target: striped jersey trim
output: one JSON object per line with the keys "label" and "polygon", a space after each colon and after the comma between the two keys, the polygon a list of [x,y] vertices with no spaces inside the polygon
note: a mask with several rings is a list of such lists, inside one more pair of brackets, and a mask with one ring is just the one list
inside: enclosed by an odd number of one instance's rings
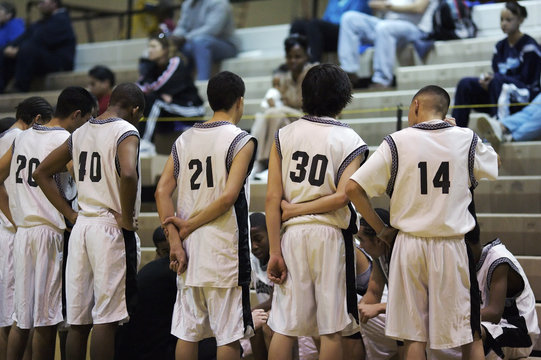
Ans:
{"label": "striped jersey trim", "polygon": [[66,130],[62,127],[57,126],[53,127],[49,127],[38,124],[34,124],[33,127],[34,130],[43,131],[51,131],[62,130]]}
{"label": "striped jersey trim", "polygon": [[281,148],[279,136],[279,131],[278,129],[275,133],[275,141],[276,149],[280,158],[281,160],[282,158]]}
{"label": "striped jersey trim", "polygon": [[421,123],[411,126],[414,128],[425,130],[437,130],[446,128],[453,127],[453,125],[443,121],[436,123]]}
{"label": "striped jersey trim", "polygon": [[114,118],[100,119],[92,118],[87,122],[90,122],[92,124],[103,124],[124,120],[121,118]]}
{"label": "striped jersey trim", "polygon": [[476,265],[476,272],[478,272],[481,268],[488,255],[489,250],[493,247],[497,245],[501,244],[501,239],[497,238],[491,242],[484,247],[481,254],[480,258],[477,264]]}
{"label": "striped jersey trim", "polygon": [[178,153],[176,148],[176,144],[174,143],[172,146],[171,154],[173,159],[174,169],[174,176],[175,180],[177,180],[179,176],[180,168]]}
{"label": "striped jersey trim", "polygon": [[[139,139],[140,137],[138,131],[133,130],[129,130],[120,136],[117,142],[117,148],[123,140],[130,136],[135,136]],[[115,157],[115,164],[118,175],[120,176],[120,162],[119,164],[118,153]]]}
{"label": "striped jersey trim", "polygon": [[366,145],[362,145],[356,149],[351,153],[347,156],[340,166],[338,170],[337,175],[335,182],[336,186],[339,182],[343,173],[347,167],[355,158],[361,154],[365,154],[365,156],[361,164],[365,162],[368,152],[368,146]]}
{"label": "striped jersey trim", "polygon": [[475,152],[478,140],[478,136],[474,132],[473,136],[469,151],[468,164],[468,168],[471,185],[472,190],[476,188],[478,184],[478,182],[475,177],[474,174]]}
{"label": "striped jersey trim", "polygon": [[229,173],[234,157],[234,152],[239,142],[245,137],[249,135],[247,132],[243,131],[241,133],[236,136],[229,147],[226,158],[226,169],[228,173]]}
{"label": "striped jersey trim", "polygon": [[390,135],[387,135],[384,139],[389,146],[391,153],[392,160],[391,169],[391,174],[386,191],[386,192],[390,198],[394,190],[394,186],[398,170],[398,153],[396,145],[394,141]]}
{"label": "striped jersey trim", "polygon": [[70,157],[71,158],[73,159],[73,153],[72,155],[73,149],[73,142],[72,135],[71,133],[67,141],[68,149]]}
{"label": "striped jersey trim", "polygon": [[233,125],[232,123],[225,121],[217,121],[215,122],[197,123],[192,126],[195,128],[212,128],[227,125]]}
{"label": "striped jersey trim", "polygon": [[332,125],[340,126],[349,128],[349,125],[341,122],[329,117],[320,117],[314,116],[306,115],[301,118],[302,119],[313,122],[325,124]]}

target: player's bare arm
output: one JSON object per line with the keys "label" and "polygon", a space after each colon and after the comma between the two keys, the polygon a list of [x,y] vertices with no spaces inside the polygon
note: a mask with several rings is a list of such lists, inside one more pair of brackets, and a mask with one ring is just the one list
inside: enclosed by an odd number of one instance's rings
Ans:
{"label": "player's bare arm", "polygon": [[135,216],[135,206],[138,184],[138,175],[137,168],[138,162],[139,140],[138,136],[127,136],[118,146],[117,152],[120,168],[120,193],[121,215],[121,223],[118,225],[127,230],[135,231],[137,226]]}
{"label": "player's bare arm", "polygon": [[361,159],[364,158],[364,153],[358,156],[347,166],[342,174],[335,193],[330,195],[323,196],[317,199],[307,202],[295,204],[290,203],[285,200],[281,200],[282,222],[297,216],[313,214],[319,214],[337,210],[347,205],[349,201],[345,191],[347,182],[348,180],[361,165]]}
{"label": "player's bare arm", "polygon": [[13,225],[16,226],[13,219],[9,206],[9,198],[6,190],[4,185],[4,181],[6,180],[9,175],[10,171],[10,166],[13,152],[11,146],[6,153],[0,159],[0,210]]}
{"label": "player's bare arm", "polygon": [[53,176],[57,173],[65,171],[67,166],[71,161],[71,156],[68,145],[68,139],[63,144],[49,154],[37,168],[33,173],[32,176],[47,198],[55,208],[59,210],[73,225],[76,221],[77,217],[77,212],[73,210],[70,204],[65,200],[57,186]]}
{"label": "player's bare arm", "polygon": [[173,193],[176,188],[177,184],[174,174],[174,162],[172,156],[170,155],[165,166],[157,186],[155,194],[155,198],[160,219],[160,221],[163,225],[165,233],[170,245],[170,268],[179,274],[183,273],[187,267],[187,257],[183,247],[182,242],[179,236],[177,227],[174,223],[164,224],[165,220],[168,218],[174,218],[175,213],[173,199],[172,200]]}
{"label": "player's bare arm", "polygon": [[267,228],[269,241],[269,251],[270,255],[267,267],[267,273],[270,280],[277,284],[281,284],[285,281],[287,274],[287,268],[282,255],[280,234],[281,224],[281,211],[280,206],[283,195],[283,190],[281,176],[281,161],[275,144],[273,144],[271,150],[269,158],[269,170],[265,208]]}
{"label": "player's bare arm", "polygon": [[366,293],[358,304],[359,313],[361,322],[366,323],[370,319],[382,313],[386,313],[386,303],[381,303],[381,299],[385,284],[385,280],[381,268],[378,266],[373,266],[369,281],[368,288]]}
{"label": "player's bare arm", "polygon": [[505,300],[507,296],[508,282],[509,265],[504,263],[496,267],[493,273],[489,287],[490,291],[489,296],[489,300],[487,306],[481,309],[481,321],[488,321],[496,324],[500,322],[504,311],[505,304]]}
{"label": "player's bare arm", "polygon": [[170,218],[166,219],[165,223],[175,222],[180,225],[179,232],[181,239],[185,239],[190,233],[202,226],[214,220],[229,210],[233,206],[237,199],[247,177],[250,163],[254,154],[255,146],[254,141],[249,141],[238,153],[233,160],[226,183],[224,191],[218,198],[202,211],[191,215],[184,224],[181,219]]}
{"label": "player's bare arm", "polygon": [[369,198],[364,189],[356,182],[352,180],[348,180],[346,187],[346,193],[349,199],[352,201],[356,208],[366,220],[369,225],[377,232],[377,237],[385,242],[390,246],[397,234],[397,230],[391,227],[387,227],[374,210],[372,206]]}

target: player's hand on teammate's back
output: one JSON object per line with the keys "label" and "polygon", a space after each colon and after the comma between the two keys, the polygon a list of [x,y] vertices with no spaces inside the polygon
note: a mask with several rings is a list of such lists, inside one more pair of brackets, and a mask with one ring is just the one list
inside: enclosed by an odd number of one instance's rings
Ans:
{"label": "player's hand on teammate's back", "polygon": [[368,320],[373,318],[379,315],[379,304],[369,304],[359,303],[358,306],[359,313],[361,322],[366,324]]}
{"label": "player's hand on teammate's back", "polygon": [[448,116],[447,115],[444,119],[445,122],[453,126],[456,126],[456,119],[452,117]]}
{"label": "player's hand on teammate's back", "polygon": [[268,262],[267,271],[268,278],[273,282],[280,285],[286,280],[287,274],[287,268],[284,260],[282,256],[276,255],[271,254]]}
{"label": "player's hand on teammate's back", "polygon": [[174,271],[179,275],[186,271],[188,262],[187,256],[185,251],[181,245],[172,245],[170,249],[170,269]]}

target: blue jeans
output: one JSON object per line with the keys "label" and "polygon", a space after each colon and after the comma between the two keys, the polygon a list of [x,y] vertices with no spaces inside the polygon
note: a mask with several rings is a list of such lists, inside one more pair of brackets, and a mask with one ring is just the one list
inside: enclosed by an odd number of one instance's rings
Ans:
{"label": "blue jeans", "polygon": [[202,35],[187,41],[184,45],[181,50],[190,60],[194,61],[197,69],[197,80],[209,80],[211,73],[212,63],[236,56],[238,50],[231,42],[208,35]]}
{"label": "blue jeans", "polygon": [[403,20],[383,20],[376,17],[359,12],[353,11],[348,11],[342,16],[340,24],[338,46],[338,55],[341,66],[346,72],[355,73],[359,70],[360,65],[359,56],[359,45],[374,44],[373,71],[372,82],[389,86],[392,82],[397,48],[401,48],[408,43],[422,39],[426,35],[414,23]]}
{"label": "blue jeans", "polygon": [[510,130],[512,136],[515,141],[527,141],[541,138],[541,94],[538,94],[532,101],[532,103],[520,111],[515,113],[500,120],[505,127]]}

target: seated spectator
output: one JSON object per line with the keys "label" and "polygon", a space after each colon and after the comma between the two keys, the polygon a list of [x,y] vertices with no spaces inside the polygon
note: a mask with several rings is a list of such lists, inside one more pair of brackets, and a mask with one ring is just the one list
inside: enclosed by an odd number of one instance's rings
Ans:
{"label": "seated spectator", "polygon": [[24,33],[6,46],[0,59],[0,92],[2,92],[13,76],[15,80],[13,91],[28,92],[32,81],[35,77],[46,75],[53,72],[73,70],[76,40],[68,13],[61,5],[61,0],[42,0],[37,4],[42,15],[42,19],[30,25]]}
{"label": "seated spectator", "polygon": [[495,149],[499,149],[500,143],[511,141],[527,141],[536,140],[541,138],[541,92],[532,101],[532,103],[520,111],[499,120],[492,118],[487,118],[483,117],[478,120],[478,125],[481,136],[487,139]]}
{"label": "seated spectator", "polygon": [[198,80],[209,80],[211,73],[212,63],[236,56],[238,49],[234,36],[235,25],[231,6],[227,0],[185,0],[181,6],[181,13],[180,18],[176,27],[172,34],[175,42],[179,48],[191,61],[195,62]]}
{"label": "seated spectator", "polygon": [[[170,154],[172,144],[182,131],[191,126],[194,122],[177,121],[156,123],[159,117],[201,117],[205,111],[202,100],[199,95],[191,76],[184,57],[173,56],[174,48],[163,34],[159,34],[150,38],[148,48],[148,58],[141,60],[138,84],[145,94],[146,105],[144,114],[147,118],[142,141],[142,151],[147,147],[151,147],[150,154],[152,154],[152,144],[150,143],[153,138],[155,126],[157,134],[154,142],[158,147],[158,153]],[[166,137],[158,140],[161,135]]]}
{"label": "seated spectator", "polygon": [[303,18],[294,21],[291,25],[290,34],[300,34],[306,36],[308,40],[309,58],[311,62],[321,62],[322,58],[323,52],[336,52],[338,42],[339,26],[342,15],[347,11],[357,11],[369,14],[372,12],[367,4],[368,0],[348,0],[344,1],[336,0],[329,0],[325,11],[321,19],[315,18],[311,18],[309,9],[311,1],[303,0],[302,2]]}
{"label": "seated spectator", "polygon": [[[175,360],[176,337],[170,333],[173,310],[177,292],[176,273],[169,269],[169,245],[162,228],[158,226],[153,233],[153,241],[156,248],[156,259],[146,265],[138,272],[137,287],[138,302],[134,313],[129,322],[120,327],[116,339],[115,359],[146,360],[156,359]],[[216,349],[212,344],[213,339],[205,339],[199,345],[199,360],[209,360],[215,358],[215,350],[210,355],[208,349]]]}
{"label": "seated spectator", "polygon": [[90,69],[88,73],[89,79],[89,85],[88,85],[90,93],[95,96],[98,102],[99,109],[98,110],[98,116],[102,114],[107,108],[109,104],[109,100],[113,89],[115,85],[115,75],[107,66],[98,65]]}
{"label": "seated spectator", "polygon": [[373,88],[388,88],[392,86],[394,77],[393,73],[397,49],[402,47],[409,43],[426,38],[432,31],[432,20],[433,14],[438,4],[438,0],[407,0],[403,1],[395,0],[388,1],[384,0],[373,0],[368,3],[372,10],[384,12],[384,19],[354,11],[348,11],[341,18],[338,46],[338,55],[341,66],[349,75],[354,87],[359,87],[357,74],[360,69],[359,45],[365,45],[370,44],[374,45],[372,85]]}
{"label": "seated spectator", "polygon": [[25,26],[23,19],[19,18],[16,18],[16,9],[12,3],[8,2],[0,2],[0,49],[3,49],[6,45],[20,36],[24,32]]}
{"label": "seated spectator", "polygon": [[308,70],[315,65],[308,62],[307,46],[306,37],[295,34],[289,37],[284,41],[284,45],[286,54],[286,72],[277,72],[273,79],[273,83],[281,95],[281,99],[282,106],[277,106],[277,102],[273,101],[273,106],[268,102],[269,107],[262,113],[256,114],[255,120],[251,130],[252,135],[258,140],[258,147],[256,155],[256,159],[252,173],[257,178],[265,178],[265,174],[256,174],[259,172],[267,169],[270,150],[277,130],[290,123],[302,116],[302,92],[301,85]]}
{"label": "seated spectator", "polygon": [[[524,89],[528,92],[527,100],[539,91],[539,81],[541,73],[541,50],[536,40],[520,31],[520,26],[527,16],[527,10],[516,1],[508,1],[502,10],[500,19],[501,29],[508,36],[496,44],[492,60],[492,73],[483,74],[479,77],[468,77],[461,79],[456,88],[454,105],[459,107],[453,110],[452,115],[456,120],[457,126],[468,127],[470,108],[461,106],[477,104],[497,104],[503,84],[514,84],[517,88]],[[497,107],[482,107],[475,110],[487,113],[491,116],[496,115]]]}
{"label": "seated spectator", "polygon": [[498,238],[483,246],[479,242],[470,244],[477,268],[477,278],[481,295],[481,327],[486,359],[498,358],[505,359],[522,359],[528,357],[540,334],[535,306],[535,297],[527,278],[520,264],[513,254],[509,252]]}

